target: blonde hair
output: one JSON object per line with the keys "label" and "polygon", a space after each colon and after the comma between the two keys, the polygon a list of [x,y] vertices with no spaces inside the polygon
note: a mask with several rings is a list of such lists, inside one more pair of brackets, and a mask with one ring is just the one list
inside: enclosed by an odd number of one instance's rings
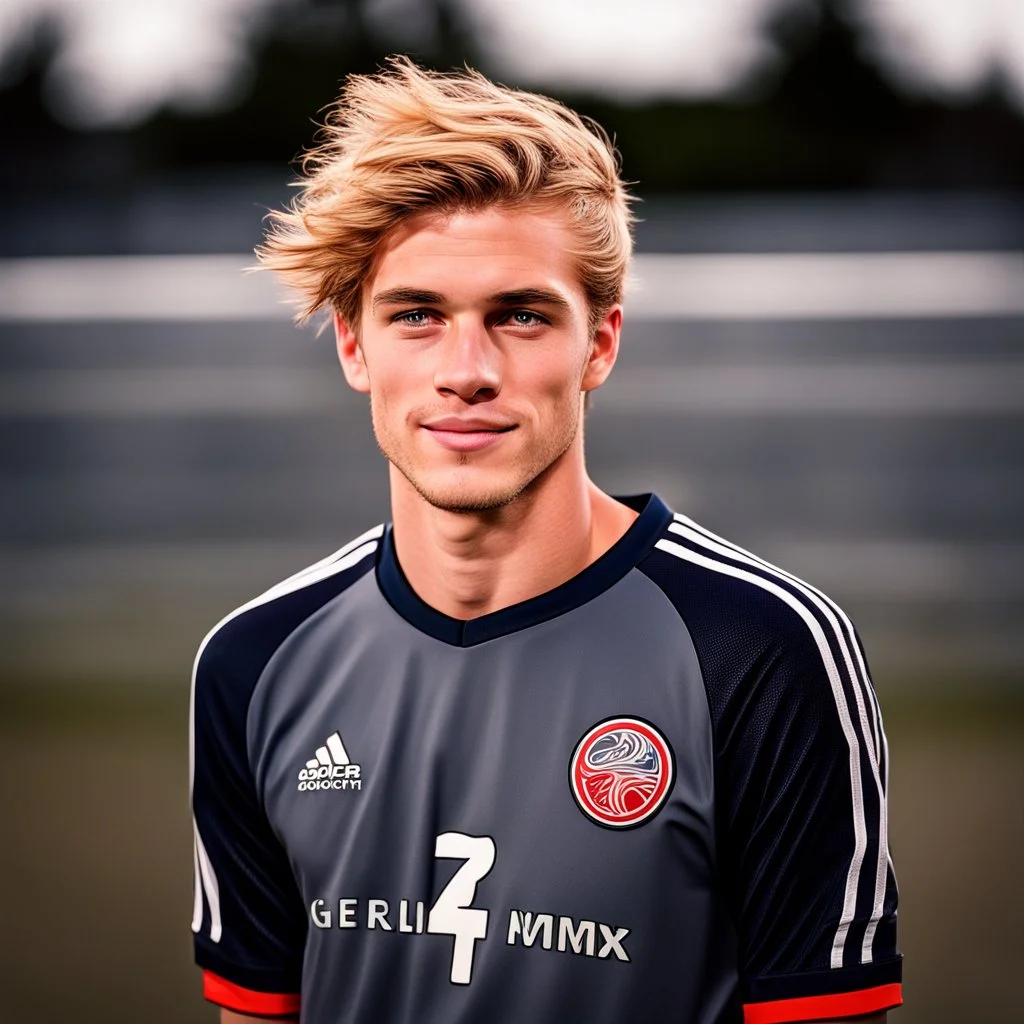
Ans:
{"label": "blonde hair", "polygon": [[297,294],[300,322],[329,304],[355,329],[358,324],[362,287],[372,272],[378,246],[404,218],[430,210],[457,211],[499,205],[558,204],[567,211],[578,243],[572,252],[589,306],[592,329],[620,298],[632,246],[630,200],[620,176],[617,152],[603,128],[550,98],[497,85],[473,70],[448,74],[426,71],[403,57],[392,57],[384,71],[374,75],[349,77],[336,103],[329,110],[318,144],[302,157],[298,196],[286,210],[271,213],[268,235],[256,253],[263,265],[277,272]]}

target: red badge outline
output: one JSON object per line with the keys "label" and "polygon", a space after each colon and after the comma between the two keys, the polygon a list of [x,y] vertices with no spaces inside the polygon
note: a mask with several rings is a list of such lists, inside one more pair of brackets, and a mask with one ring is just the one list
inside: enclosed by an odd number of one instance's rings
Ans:
{"label": "red badge outline", "polygon": [[[645,824],[661,810],[674,783],[675,775],[675,759],[671,746],[662,733],[651,722],[632,716],[612,716],[590,727],[577,744],[568,764],[568,781],[575,802],[586,817],[600,826],[614,830],[626,830]],[[585,784],[584,767],[586,756],[597,742],[616,730],[627,731],[651,744],[659,762],[654,788],[639,805],[621,813],[596,802]]]}

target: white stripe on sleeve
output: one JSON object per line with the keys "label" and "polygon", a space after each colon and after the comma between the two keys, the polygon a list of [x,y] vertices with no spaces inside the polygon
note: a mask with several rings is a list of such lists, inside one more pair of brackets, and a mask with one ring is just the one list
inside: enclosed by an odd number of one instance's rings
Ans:
{"label": "white stripe on sleeve", "polygon": [[795,610],[808,627],[817,646],[827,673],[837,708],[843,733],[848,745],[855,844],[846,882],[841,920],[833,941],[830,962],[831,968],[842,968],[843,954],[847,933],[855,914],[858,878],[865,854],[867,843],[861,776],[859,743],[850,714],[838,669],[827,640],[817,619],[803,603],[776,583],[748,571],[697,553],[682,545],[664,539],[657,542],[657,548],[684,560],[719,573],[749,582],[771,593]]}
{"label": "white stripe on sleeve", "polygon": [[[793,585],[816,607],[823,613],[834,631],[840,647],[855,697],[860,725],[868,752],[871,772],[879,800],[878,840],[872,914],[865,931],[860,958],[861,963],[871,963],[874,934],[883,914],[888,867],[890,863],[887,835],[887,781],[882,778],[880,763],[884,753],[887,775],[888,749],[876,696],[870,683],[866,664],[852,623],[844,611],[821,591],[790,573],[718,536],[687,517],[678,514],[669,529],[706,548],[764,571]],[[851,918],[842,931],[844,945]]]}
{"label": "white stripe on sleeve", "polygon": [[210,938],[215,943],[219,943],[222,933],[222,926],[218,879],[208,856],[197,826],[193,821],[200,874],[210,913]]}
{"label": "white stripe on sleeve", "polygon": [[[358,537],[324,559],[295,574],[228,614],[207,633],[200,645],[193,663],[189,711],[189,793],[191,802],[194,788],[195,770],[195,698],[198,670],[203,653],[214,636],[228,623],[249,610],[312,585],[352,567],[376,550],[379,538],[383,535],[384,525],[380,524]],[[194,858],[197,881],[193,909],[193,931],[198,932],[202,924],[202,901],[204,892],[210,909],[211,921],[210,938],[219,943],[221,932],[219,889],[217,879],[197,826],[193,817],[195,844]]]}
{"label": "white stripe on sleeve", "polygon": [[193,914],[191,926],[193,932],[198,933],[202,925],[204,903],[203,898],[203,888],[198,851],[198,834],[193,820],[193,827],[194,893]]}

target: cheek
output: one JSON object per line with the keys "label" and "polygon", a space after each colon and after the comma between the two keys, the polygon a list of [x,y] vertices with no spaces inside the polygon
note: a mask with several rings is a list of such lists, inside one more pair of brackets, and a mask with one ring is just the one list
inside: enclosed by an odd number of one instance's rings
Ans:
{"label": "cheek", "polygon": [[422,381],[409,361],[399,365],[387,360],[375,360],[367,368],[371,417],[374,430],[378,437],[399,438],[404,432],[410,418],[429,404]]}
{"label": "cheek", "polygon": [[539,394],[558,396],[578,392],[587,364],[586,353],[568,352],[562,347],[557,350],[537,355],[527,366],[521,379],[524,386]]}
{"label": "cheek", "polygon": [[390,361],[378,358],[366,364],[367,379],[369,384],[371,397],[376,405],[386,408],[402,392],[402,375],[399,367],[394,366]]}
{"label": "cheek", "polygon": [[368,393],[372,420],[375,429],[379,430],[386,420],[394,400],[394,396],[388,375],[380,365],[367,368]]}
{"label": "cheek", "polygon": [[560,373],[557,378],[552,380],[551,391],[556,398],[560,405],[575,407],[581,397],[582,387],[587,366],[585,358],[578,358],[569,363],[563,363]]}
{"label": "cheek", "polygon": [[433,367],[429,352],[415,346],[383,346],[373,354],[373,358],[367,361],[367,374],[377,390],[395,396],[405,394],[411,394],[430,386],[433,379]]}

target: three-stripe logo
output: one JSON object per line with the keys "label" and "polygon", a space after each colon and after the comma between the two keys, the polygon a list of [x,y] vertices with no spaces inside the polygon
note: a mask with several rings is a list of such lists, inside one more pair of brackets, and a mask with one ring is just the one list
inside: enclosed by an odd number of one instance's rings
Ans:
{"label": "three-stripe logo", "polygon": [[343,790],[361,790],[362,781],[360,764],[352,763],[339,732],[335,731],[328,738],[323,746],[317,748],[315,757],[308,760],[298,774],[298,791]]}

